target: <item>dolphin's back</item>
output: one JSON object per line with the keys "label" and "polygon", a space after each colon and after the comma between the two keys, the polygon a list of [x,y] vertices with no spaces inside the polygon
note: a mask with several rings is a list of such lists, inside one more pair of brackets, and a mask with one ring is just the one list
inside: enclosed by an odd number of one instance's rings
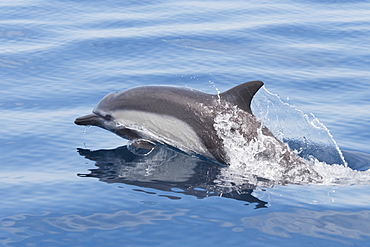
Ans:
{"label": "dolphin's back", "polygon": [[[165,86],[144,86],[109,94],[101,100],[95,109],[98,110],[107,111],[122,110],[120,109],[147,111],[165,114],[173,114],[178,116],[182,113],[184,113],[183,117],[187,118],[189,110],[195,110],[200,107],[205,106],[214,106],[219,96],[209,94],[196,90],[188,88]],[[263,81],[250,81],[237,86],[220,94],[219,97],[223,100],[227,101],[245,111],[252,114],[250,107],[251,101],[256,92],[263,86]],[[202,111],[204,109],[198,109]]]}
{"label": "dolphin's back", "polygon": [[168,115],[172,114],[179,115],[178,110],[184,109],[198,107],[199,103],[208,105],[212,103],[215,96],[191,89],[185,88],[166,86],[145,86],[109,94],[102,99],[97,106],[96,110],[112,111],[125,109],[130,110],[149,111]]}

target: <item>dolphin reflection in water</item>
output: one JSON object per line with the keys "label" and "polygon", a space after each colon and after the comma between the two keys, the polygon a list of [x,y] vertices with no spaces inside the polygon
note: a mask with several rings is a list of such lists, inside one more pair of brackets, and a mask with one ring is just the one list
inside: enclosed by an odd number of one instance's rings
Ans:
{"label": "dolphin reflection in water", "polygon": [[132,146],[124,146],[109,150],[102,150],[92,151],[85,149],[78,149],[79,154],[90,160],[95,162],[96,169],[90,169],[90,174],[77,174],[81,177],[94,177],[106,183],[120,183],[138,186],[142,188],[135,190],[145,192],[145,188],[151,188],[164,192],[157,195],[162,196],[172,199],[180,199],[182,194],[191,195],[200,199],[208,197],[220,196],[255,204],[257,208],[266,207],[267,203],[258,199],[251,195],[255,186],[247,183],[240,187],[224,187],[218,182],[221,169],[227,169],[229,166],[221,166],[209,161],[200,159],[199,157],[187,155],[179,150],[162,145],[157,145],[147,154],[146,150]]}

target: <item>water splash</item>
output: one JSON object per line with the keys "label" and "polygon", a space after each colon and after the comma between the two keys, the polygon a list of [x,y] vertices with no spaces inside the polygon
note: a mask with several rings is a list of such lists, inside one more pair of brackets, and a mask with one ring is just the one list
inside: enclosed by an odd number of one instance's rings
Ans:
{"label": "water splash", "polygon": [[209,81],[209,83],[213,86],[217,93],[218,101],[220,104],[221,102],[221,95],[220,97],[221,91],[214,85],[216,84],[212,81]]}
{"label": "water splash", "polygon": [[87,125],[89,126],[85,126],[83,133],[84,135],[87,134],[87,130],[91,128],[91,125]]}
{"label": "water splash", "polygon": [[307,115],[295,107],[282,101],[278,95],[270,93],[264,86],[256,95],[252,103],[251,107],[254,114],[277,138],[287,144],[293,150],[297,150],[300,156],[306,159],[316,158],[318,160],[330,164],[338,164],[347,165],[347,164],[342,153],[330,132],[313,114]]}
{"label": "water splash", "polygon": [[[286,109],[287,115],[273,115],[273,111],[264,114],[263,120],[269,120],[276,138],[257,118],[227,103],[218,107],[214,126],[224,146],[230,166],[222,168],[219,177],[214,181],[219,185],[233,190],[245,187],[270,187],[275,185],[296,184],[370,184],[370,170],[363,172],[353,170],[347,166],[339,149],[326,127],[321,124],[316,118],[312,120],[290,106]],[[315,155],[320,155],[324,152],[315,151],[321,149],[328,153],[320,158],[329,159],[331,154],[339,157],[339,163],[331,165],[318,159]],[[300,145],[298,150],[293,150],[282,142],[287,139],[291,140],[292,136],[296,146]],[[267,110],[280,107],[282,103],[276,104],[269,99]],[[287,122],[288,116],[292,116],[292,120],[296,124],[295,129],[288,129],[294,125]],[[271,125],[271,119],[277,121],[275,125]],[[308,129],[302,128],[303,125]]]}
{"label": "water splash", "polygon": [[290,183],[297,184],[304,184],[322,181],[322,177],[302,158],[298,156],[296,152],[290,150],[289,147],[279,140],[253,116],[239,109],[235,106],[226,103],[218,107],[214,126],[218,135],[223,142],[224,147],[230,166],[223,169],[220,176],[220,181],[226,186],[230,186],[241,185],[246,182],[249,184],[257,186],[265,186]]}

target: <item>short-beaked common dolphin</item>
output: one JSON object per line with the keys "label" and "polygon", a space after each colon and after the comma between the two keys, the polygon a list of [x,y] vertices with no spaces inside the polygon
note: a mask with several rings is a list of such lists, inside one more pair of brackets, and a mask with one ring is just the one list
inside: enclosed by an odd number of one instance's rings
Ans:
{"label": "short-beaked common dolphin", "polygon": [[[92,114],[80,117],[75,120],[75,124],[80,125],[91,125],[101,127],[129,140],[145,139],[151,142],[155,142],[173,146],[185,152],[198,154],[219,162],[227,164],[228,162],[222,142],[214,126],[215,122],[215,116],[218,110],[217,106],[228,104],[239,108],[255,119],[250,108],[251,101],[256,92],[263,86],[263,82],[259,81],[251,81],[242,84],[222,93],[214,95],[188,88],[169,86],[144,86],[108,94],[102,99],[94,109]],[[270,134],[268,130],[264,130]]]}

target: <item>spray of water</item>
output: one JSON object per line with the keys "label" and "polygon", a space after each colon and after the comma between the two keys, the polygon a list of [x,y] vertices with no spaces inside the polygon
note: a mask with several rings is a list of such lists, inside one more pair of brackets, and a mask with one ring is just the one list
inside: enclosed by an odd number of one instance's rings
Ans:
{"label": "spray of water", "polygon": [[[267,187],[286,184],[370,184],[370,171],[360,172],[347,167],[342,154],[326,127],[315,118],[311,118],[287,104],[269,96],[267,113],[260,111],[257,118],[248,114],[234,106],[226,103],[217,107],[214,127],[223,143],[229,162],[230,166],[222,168],[220,175],[215,182],[222,187],[237,188],[262,186]],[[282,106],[287,107],[281,115],[270,110]],[[265,127],[265,121],[271,126],[272,131]],[[295,150],[285,143],[288,139]],[[288,117],[296,126],[292,128],[292,123],[288,123]],[[262,109],[262,105],[257,105],[257,109]],[[271,95],[265,90],[267,96]],[[331,161],[325,163],[325,159]],[[324,152],[319,152],[321,148]],[[335,160],[339,161],[333,164]]]}
{"label": "spray of water", "polygon": [[214,82],[213,81],[209,81],[209,83],[213,86],[217,93],[218,101],[218,103],[221,103],[221,96],[220,98],[221,91],[216,87]]}
{"label": "spray of water", "polygon": [[342,153],[330,132],[313,114],[307,115],[295,107],[283,101],[277,95],[270,93],[264,86],[256,95],[252,103],[251,107],[254,114],[278,139],[284,142],[293,150],[297,150],[300,156],[307,159],[313,157],[328,164],[340,164],[347,165]]}

